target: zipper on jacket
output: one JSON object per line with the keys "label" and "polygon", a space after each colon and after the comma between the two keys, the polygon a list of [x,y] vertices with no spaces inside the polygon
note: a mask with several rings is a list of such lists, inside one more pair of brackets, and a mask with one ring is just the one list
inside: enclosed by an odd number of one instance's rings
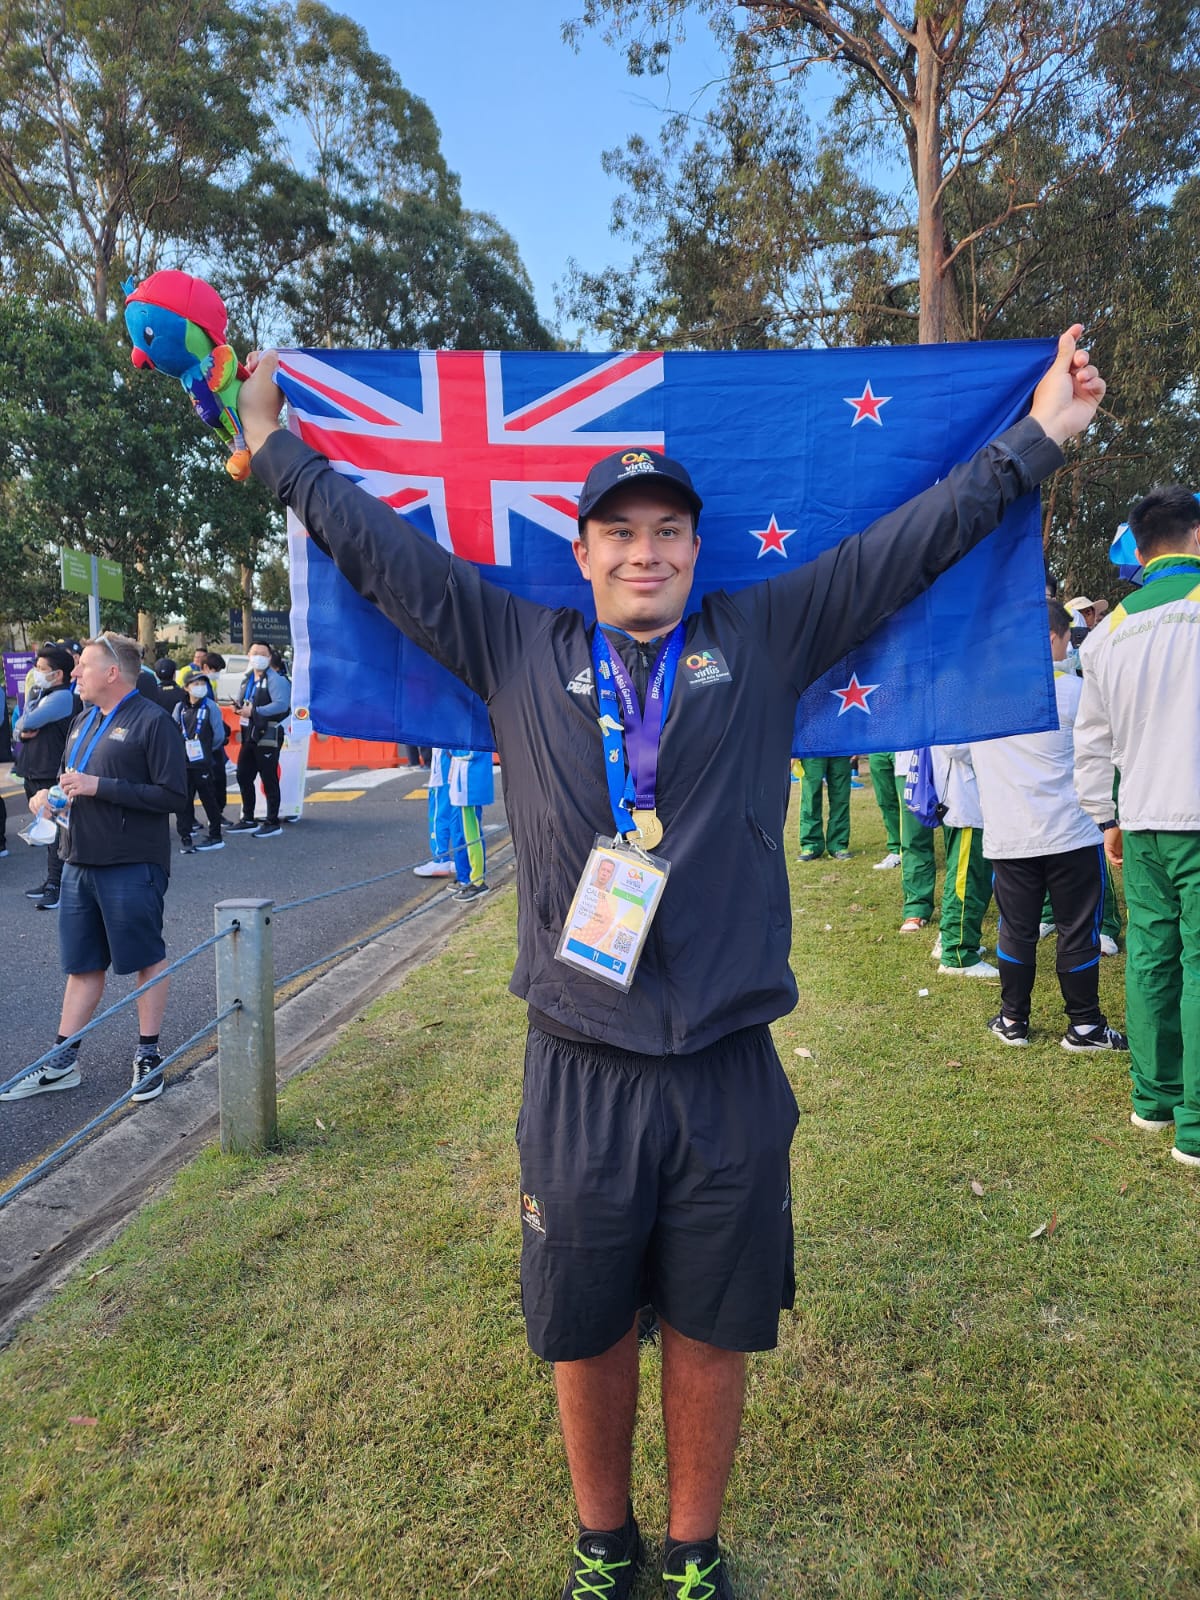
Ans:
{"label": "zipper on jacket", "polygon": [[777,843],[755,819],[754,824],[760,837],[763,842],[773,853],[779,849]]}

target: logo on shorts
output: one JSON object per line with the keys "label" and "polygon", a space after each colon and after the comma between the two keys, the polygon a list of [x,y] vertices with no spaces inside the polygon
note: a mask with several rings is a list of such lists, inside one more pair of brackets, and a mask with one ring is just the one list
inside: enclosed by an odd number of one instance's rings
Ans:
{"label": "logo on shorts", "polygon": [[522,1193],[522,1217],[523,1223],[534,1231],[544,1236],[546,1232],[542,1207],[541,1203],[535,1195]]}

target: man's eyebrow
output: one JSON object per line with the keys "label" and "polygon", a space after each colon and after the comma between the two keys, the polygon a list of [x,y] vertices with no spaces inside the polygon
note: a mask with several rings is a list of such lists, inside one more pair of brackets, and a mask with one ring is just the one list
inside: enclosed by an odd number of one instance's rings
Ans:
{"label": "man's eyebrow", "polygon": [[[592,519],[603,525],[614,525],[630,521],[629,515],[601,514]],[[680,507],[671,511],[664,511],[657,519],[659,523],[678,520],[688,517],[686,508]]]}

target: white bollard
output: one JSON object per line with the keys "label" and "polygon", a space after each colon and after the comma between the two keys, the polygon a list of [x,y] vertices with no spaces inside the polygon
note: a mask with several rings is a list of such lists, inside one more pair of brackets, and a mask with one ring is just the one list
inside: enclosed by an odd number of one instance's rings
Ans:
{"label": "white bollard", "polygon": [[216,986],[218,1014],[239,1000],[241,1006],[218,1024],[218,1060],[221,1151],[226,1154],[262,1150],[275,1144],[277,1131],[272,900],[234,900],[219,902],[215,908],[215,931],[221,933],[236,925],[235,931],[216,945]]}

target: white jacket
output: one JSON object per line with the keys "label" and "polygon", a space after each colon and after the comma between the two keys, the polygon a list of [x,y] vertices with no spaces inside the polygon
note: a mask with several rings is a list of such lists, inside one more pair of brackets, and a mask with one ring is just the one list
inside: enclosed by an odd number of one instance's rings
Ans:
{"label": "white jacket", "polygon": [[970,745],[956,746],[933,746],[930,751],[937,796],[946,809],[942,819],[944,826],[955,828],[983,828],[984,820],[977,779],[972,765]]}
{"label": "white jacket", "polygon": [[[1147,565],[1146,599],[1130,614],[1122,604],[1093,631],[1082,659],[1084,671],[1082,700],[1075,728],[1076,787],[1083,807],[1097,823],[1117,816],[1128,830],[1200,831],[1200,563],[1166,555]],[[1154,602],[1156,571],[1193,567],[1197,581],[1184,598]],[[1158,579],[1168,591],[1178,592],[1178,579]],[[1120,772],[1119,803],[1113,801],[1114,774]]]}
{"label": "white jacket", "polygon": [[1082,685],[1077,674],[1056,673],[1054,679],[1060,730],[972,743],[970,749],[983,809],[984,855],[990,859],[1019,859],[1058,854],[1103,843],[1100,829],[1081,809],[1073,784],[1073,746],[1072,737]]}

